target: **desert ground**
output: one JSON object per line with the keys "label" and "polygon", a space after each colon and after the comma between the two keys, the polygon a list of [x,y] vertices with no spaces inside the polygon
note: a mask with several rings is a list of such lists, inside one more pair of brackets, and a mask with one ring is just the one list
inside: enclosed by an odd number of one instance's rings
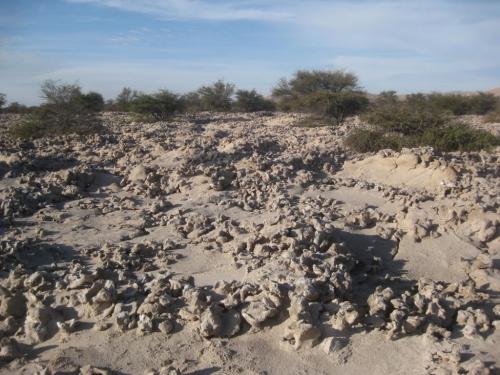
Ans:
{"label": "desert ground", "polygon": [[[362,124],[354,117],[338,128],[305,128],[294,125],[304,115],[275,113],[237,114],[204,114],[180,117],[168,122],[136,123],[127,114],[104,113],[105,133],[84,137],[72,135],[26,141],[14,140],[6,134],[15,116],[0,116],[0,374],[492,374],[500,372],[500,261],[499,214],[500,151],[440,154],[428,148],[360,154],[347,150],[342,143],[349,130]],[[500,124],[486,124],[476,117],[477,126],[498,133]]]}

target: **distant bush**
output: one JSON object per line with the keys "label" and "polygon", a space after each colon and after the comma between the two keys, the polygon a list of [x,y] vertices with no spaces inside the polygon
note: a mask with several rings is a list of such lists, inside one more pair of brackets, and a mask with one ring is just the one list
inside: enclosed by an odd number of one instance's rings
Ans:
{"label": "distant bush", "polygon": [[78,99],[80,102],[82,107],[86,110],[92,112],[99,112],[103,110],[104,108],[104,100],[102,95],[98,93],[94,92],[90,92],[86,94],[81,94]]}
{"label": "distant bush", "polygon": [[66,134],[78,134],[83,135],[95,133],[101,131],[101,122],[94,112],[82,110],[75,112],[68,110],[62,110],[54,106],[45,104],[37,108],[25,118],[11,129],[12,135],[25,139],[32,138],[48,137]]}
{"label": "distant bush", "polygon": [[294,97],[298,97],[319,92],[333,92],[354,91],[359,89],[358,82],[358,78],[353,74],[338,70],[336,71],[328,71],[314,70],[310,71],[300,70],[294,74],[293,78],[289,80],[281,79],[273,91],[273,95],[279,98]]}
{"label": "distant bush", "polygon": [[438,111],[447,112],[454,115],[458,116],[468,114],[471,112],[470,103],[470,99],[462,95],[452,94],[431,94],[427,96],[428,106],[432,107]]}
{"label": "distant bush", "polygon": [[388,132],[397,132],[406,135],[411,135],[422,134],[426,129],[439,127],[445,124],[447,119],[444,115],[432,109],[427,108],[423,108],[419,105],[413,105],[406,102],[394,102],[376,106],[364,115],[364,119],[369,123]]}
{"label": "distant bush", "polygon": [[203,110],[203,106],[201,98],[199,93],[195,91],[196,92],[190,92],[186,94],[185,94],[181,97],[182,103],[183,101],[184,110],[189,113],[194,113]]}
{"label": "distant bush", "polygon": [[205,86],[201,87],[198,91],[201,103],[203,109],[209,111],[227,111],[231,110],[232,104],[232,97],[235,91],[235,85],[229,83],[225,83],[222,79],[209,86]]}
{"label": "distant bush", "polygon": [[183,102],[179,96],[167,90],[161,90],[154,94],[139,94],[131,103],[130,109],[134,112],[149,117],[155,121],[162,121],[167,120],[177,113],[183,112],[184,107]]}
{"label": "distant bush", "polygon": [[140,95],[136,90],[132,90],[132,89],[128,87],[124,87],[114,100],[111,100],[106,106],[108,110],[123,112],[130,112],[132,109],[132,104],[135,99]]}
{"label": "distant bush", "polygon": [[479,93],[470,97],[470,113],[472,114],[483,115],[493,111],[500,107],[500,100],[492,94]]}
{"label": "distant bush", "polygon": [[1,111],[3,107],[6,103],[6,95],[2,93],[0,93],[0,111]]}
{"label": "distant bush", "polygon": [[365,93],[361,89],[358,84],[358,79],[354,74],[341,71],[321,71],[317,70],[309,71],[300,70],[289,80],[281,79],[273,90],[273,96],[277,99],[279,108],[286,111],[290,110],[303,112],[307,112],[327,117],[337,124],[341,122],[347,117],[361,112],[368,104],[368,100]]}
{"label": "distant bush", "polygon": [[473,95],[451,94],[431,93],[433,94],[416,94],[408,95],[406,99],[406,103],[415,108],[420,108],[431,109],[438,112],[446,113],[458,116],[465,115],[483,115],[494,110],[498,104],[498,100],[493,94],[479,93]]}
{"label": "distant bush", "polygon": [[500,108],[495,111],[490,112],[485,118],[485,121],[491,123],[500,123]]}
{"label": "distant bush", "polygon": [[309,94],[300,100],[300,104],[298,106],[307,111],[308,110],[326,117],[333,120],[334,124],[339,124],[344,121],[347,117],[362,112],[369,104],[367,97],[364,93],[352,91],[342,92],[327,92],[323,91]]}
{"label": "distant bush", "polygon": [[45,102],[36,109],[19,123],[11,129],[12,134],[17,137],[26,138],[34,138],[46,136],[52,136],[71,133],[84,134],[94,133],[101,130],[101,122],[96,114],[95,97],[93,93],[88,97],[84,94],[82,94],[80,86],[73,84],[61,84],[55,81],[50,80],[43,83],[41,89]]}
{"label": "distant bush", "polygon": [[371,130],[365,129],[353,130],[344,142],[349,147],[360,152],[370,152],[388,148],[399,150],[403,147],[431,146],[438,150],[445,152],[452,151],[466,151],[487,150],[498,145],[499,138],[485,131],[474,129],[467,125],[453,122],[454,115],[489,112],[497,99],[487,94],[479,94],[472,96],[468,96],[453,94],[415,94],[409,95],[403,100],[399,100],[394,91],[382,92],[372,103],[369,110],[363,116],[364,120],[375,128]]}
{"label": "distant bush", "polygon": [[454,125],[453,123],[441,128],[434,128],[428,129],[423,133],[419,139],[419,144],[428,145],[433,147],[438,150],[445,152],[456,151],[472,151],[487,150],[500,145],[500,138],[495,136],[488,132],[483,130],[474,129],[464,124],[459,123]]}
{"label": "distant bush", "polygon": [[388,133],[382,130],[354,129],[345,140],[346,146],[358,152],[375,152],[384,149],[391,149],[399,151],[404,147],[409,147],[430,146],[437,150],[442,152],[463,151],[474,151],[487,150],[500,145],[500,138],[482,130],[473,129],[465,124],[451,124],[438,128],[429,128],[420,134],[407,136],[395,133]]}
{"label": "distant bush", "polygon": [[397,92],[393,90],[388,90],[390,91],[383,91],[379,93],[375,100],[375,105],[378,106],[394,105],[398,103],[399,99],[397,95]]}
{"label": "distant bush", "polygon": [[20,114],[25,114],[30,113],[36,110],[36,107],[29,107],[25,105],[21,104],[17,102],[11,102],[8,106],[3,109],[4,114],[5,113]]}
{"label": "distant bush", "polygon": [[358,152],[366,153],[367,152],[375,152],[384,149],[400,150],[403,146],[408,146],[410,142],[402,137],[394,134],[390,135],[382,131],[377,130],[359,129],[355,129],[347,136],[344,142],[348,147]]}
{"label": "distant bush", "polygon": [[258,93],[254,90],[249,91],[247,90],[238,90],[236,93],[236,100],[234,103],[234,107],[235,111],[246,112],[271,111],[275,109],[275,105],[272,101],[267,99],[262,95]]}

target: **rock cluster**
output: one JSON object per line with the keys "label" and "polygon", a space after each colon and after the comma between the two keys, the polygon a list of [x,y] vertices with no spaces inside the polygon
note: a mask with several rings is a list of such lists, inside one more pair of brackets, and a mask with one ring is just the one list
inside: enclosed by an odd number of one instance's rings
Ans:
{"label": "rock cluster", "polygon": [[[242,334],[262,337],[272,330],[275,342],[269,344],[298,354],[319,349],[331,358],[346,350],[353,335],[382,331],[391,341],[421,334],[429,343],[426,361],[428,373],[464,373],[487,374],[491,367],[475,350],[470,361],[457,337],[475,344],[495,334],[500,317],[497,295],[500,289],[497,261],[499,238],[498,153],[439,154],[429,149],[386,151],[370,156],[351,154],[340,141],[349,129],[302,129],[288,124],[300,115],[232,114],[207,115],[207,119],[178,118],[174,121],[146,124],[130,122],[125,115],[103,114],[109,131],[83,139],[72,135],[28,141],[14,140],[0,131],[2,151],[0,167],[0,362],[17,369],[34,363],[31,354],[43,342],[66,348],[82,333],[134,338],[142,343],[157,336],[164,340],[190,334],[190,343],[203,342],[211,350]],[[424,277],[412,269],[406,276],[397,252],[404,241],[424,246],[441,237],[455,237],[474,250],[473,255],[459,258],[462,275],[457,282]],[[166,363],[148,367],[147,374],[179,374],[186,369]],[[95,368],[79,362],[67,373],[108,374],[107,364]],[[44,359],[40,373],[58,373]],[[359,195],[367,200],[356,205]]]}

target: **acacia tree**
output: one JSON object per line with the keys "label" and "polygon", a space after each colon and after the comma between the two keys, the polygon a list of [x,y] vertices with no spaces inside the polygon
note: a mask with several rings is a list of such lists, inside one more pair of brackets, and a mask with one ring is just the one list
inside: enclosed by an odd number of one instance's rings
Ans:
{"label": "acacia tree", "polygon": [[314,70],[310,71],[302,70],[298,70],[290,80],[282,78],[278,84],[277,88],[273,91],[273,95],[278,96],[282,95],[301,96],[323,91],[338,93],[344,91],[350,91],[359,90],[358,77],[353,74],[339,70],[333,71],[328,71]]}
{"label": "acacia tree", "polygon": [[154,120],[159,121],[167,120],[175,114],[183,111],[184,107],[183,101],[178,95],[167,90],[161,90],[153,94],[139,94],[131,103],[131,110],[144,115],[151,116]]}
{"label": "acacia tree", "polygon": [[254,89],[250,91],[246,90],[238,90],[236,93],[236,100],[234,104],[235,110],[245,112],[269,111],[274,109],[274,103],[266,98],[260,94]]}
{"label": "acacia tree", "polygon": [[83,94],[79,85],[62,83],[52,80],[47,80],[41,86],[41,97],[45,101],[13,130],[14,135],[24,138],[47,136],[53,136],[68,133],[76,133],[83,134],[94,133],[100,130],[101,121],[96,115],[99,105],[95,105],[102,102],[102,95],[94,93]]}
{"label": "acacia tree", "polygon": [[42,83],[41,88],[41,97],[45,100],[45,104],[52,105],[59,105],[57,106],[65,105],[69,105],[77,102],[78,98],[82,95],[81,88],[78,84],[68,84],[60,83],[54,80],[47,80]]}
{"label": "acacia tree", "polygon": [[279,81],[277,85],[273,90],[273,95],[277,100],[281,108],[285,110],[295,110],[316,113],[329,118],[336,124],[340,123],[348,116],[356,114],[363,110],[368,104],[368,100],[365,93],[361,88],[357,77],[353,74],[339,70],[335,71],[326,71],[314,70],[310,71],[300,70],[289,80],[284,78]]}
{"label": "acacia tree", "polygon": [[235,91],[235,85],[230,83],[226,83],[222,80],[219,80],[213,84],[209,86],[202,86],[198,91],[202,105],[203,109],[210,111],[230,111],[232,104],[232,97]]}
{"label": "acacia tree", "polygon": [[124,87],[121,92],[117,95],[115,102],[116,109],[119,111],[127,112],[131,110],[131,105],[134,100],[139,96],[139,94],[136,90],[132,90],[132,89],[128,87]]}

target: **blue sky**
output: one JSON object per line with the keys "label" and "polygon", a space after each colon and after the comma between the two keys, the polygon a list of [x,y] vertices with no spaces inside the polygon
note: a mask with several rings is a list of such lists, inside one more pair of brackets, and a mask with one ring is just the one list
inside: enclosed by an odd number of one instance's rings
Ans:
{"label": "blue sky", "polygon": [[59,79],[65,82],[79,82],[85,90],[96,90],[109,99],[125,86],[149,92],[163,87],[182,93],[222,78],[246,89],[255,88],[267,95],[280,77],[289,76],[300,68],[344,69],[358,74],[362,85],[370,92],[393,89],[402,93],[422,91],[484,90],[500,86],[500,0],[226,0],[0,0],[0,91],[7,94],[8,100],[31,104],[39,103],[39,85],[46,79]]}

